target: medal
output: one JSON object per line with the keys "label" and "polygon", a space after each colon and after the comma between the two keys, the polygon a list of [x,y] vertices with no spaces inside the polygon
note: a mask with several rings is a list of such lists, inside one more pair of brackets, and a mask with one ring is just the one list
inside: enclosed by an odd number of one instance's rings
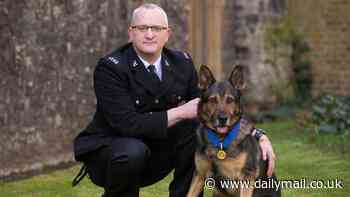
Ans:
{"label": "medal", "polygon": [[223,150],[219,150],[217,153],[217,158],[221,160],[225,159],[226,157],[226,152]]}
{"label": "medal", "polygon": [[220,150],[218,150],[217,154],[217,158],[221,160],[225,159],[226,157],[226,153],[223,149],[223,145],[224,144],[220,143]]}
{"label": "medal", "polygon": [[225,136],[223,140],[222,137],[218,136],[215,130],[211,130],[210,128],[206,128],[208,141],[210,142],[208,143],[214,146],[213,152],[214,151],[216,152],[216,156],[218,160],[224,160],[228,157],[230,157],[230,155],[227,155],[231,152],[226,153],[225,150],[229,151],[229,147],[231,143],[235,140],[240,130],[240,121],[237,121],[234,126],[226,136]]}

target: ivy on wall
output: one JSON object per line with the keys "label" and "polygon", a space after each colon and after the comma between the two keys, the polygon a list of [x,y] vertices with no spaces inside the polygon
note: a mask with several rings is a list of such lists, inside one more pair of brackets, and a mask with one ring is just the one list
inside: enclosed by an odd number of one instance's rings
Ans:
{"label": "ivy on wall", "polygon": [[[291,81],[286,83],[285,85],[281,86],[282,82],[275,85],[280,87],[273,87],[278,98],[279,102],[294,101],[301,102],[305,102],[311,100],[311,88],[312,84],[311,67],[311,61],[307,57],[308,53],[310,52],[310,48],[306,40],[304,35],[296,29],[291,19],[287,16],[285,16],[276,23],[271,24],[266,28],[265,39],[266,46],[268,51],[270,51],[271,56],[267,61],[276,67],[280,66],[277,61],[282,58],[286,58],[289,60],[291,68]],[[286,92],[290,86],[293,92],[293,93],[286,94]]]}

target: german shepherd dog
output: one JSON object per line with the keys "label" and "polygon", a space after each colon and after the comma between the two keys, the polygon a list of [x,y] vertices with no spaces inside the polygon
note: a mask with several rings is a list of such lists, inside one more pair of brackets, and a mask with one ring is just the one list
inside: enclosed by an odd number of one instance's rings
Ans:
{"label": "german shepherd dog", "polygon": [[[241,92],[245,85],[243,70],[243,66],[235,66],[228,80],[216,82],[209,68],[205,66],[201,66],[199,73],[199,86],[202,91],[201,99],[198,105],[198,115],[200,124],[197,130],[197,135],[198,145],[195,154],[195,162],[196,168],[187,197],[197,197],[203,190],[204,184],[208,187],[216,185],[212,196],[218,197],[225,196],[233,196],[248,197],[255,196],[276,197],[281,195],[281,191],[274,188],[267,188],[265,183],[265,189],[253,188],[258,179],[265,181],[272,180],[277,181],[276,177],[267,178],[266,172],[267,168],[267,162],[262,160],[261,152],[257,140],[250,134],[254,128],[254,124],[246,118],[242,118],[241,96]],[[233,184],[225,187],[222,181],[230,182],[235,181],[236,185]],[[252,185],[250,186],[244,185],[244,183]],[[212,181],[209,186],[209,179]]]}

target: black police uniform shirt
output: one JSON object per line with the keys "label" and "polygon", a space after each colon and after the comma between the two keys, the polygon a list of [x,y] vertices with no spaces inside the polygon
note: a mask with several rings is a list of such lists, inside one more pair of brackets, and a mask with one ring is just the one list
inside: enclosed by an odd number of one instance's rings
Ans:
{"label": "black police uniform shirt", "polygon": [[170,109],[199,96],[199,90],[197,86],[197,74],[191,58],[187,53],[163,48],[161,61],[162,69],[162,81],[158,83],[151,79],[149,74],[142,62],[138,57],[131,43],[128,43],[110,54],[100,59],[94,71],[94,88],[97,101],[96,111],[91,122],[74,140],[74,151],[76,160],[83,161],[86,154],[103,146],[109,144],[110,140],[116,137],[134,137],[139,139],[160,140],[170,138],[183,138],[178,143],[186,143],[186,136],[191,140],[195,132],[195,128],[198,123],[194,120],[184,120],[169,128],[166,127],[168,123],[166,110]]}

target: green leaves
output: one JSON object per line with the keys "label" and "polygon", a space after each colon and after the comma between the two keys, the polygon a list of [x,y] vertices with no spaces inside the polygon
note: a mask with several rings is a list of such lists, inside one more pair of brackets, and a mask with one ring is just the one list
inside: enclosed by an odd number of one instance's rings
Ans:
{"label": "green leaves", "polygon": [[316,133],[332,133],[343,134],[350,131],[350,97],[338,97],[328,94],[321,97],[319,101],[312,108],[312,120],[311,118],[312,123],[316,125]]}

